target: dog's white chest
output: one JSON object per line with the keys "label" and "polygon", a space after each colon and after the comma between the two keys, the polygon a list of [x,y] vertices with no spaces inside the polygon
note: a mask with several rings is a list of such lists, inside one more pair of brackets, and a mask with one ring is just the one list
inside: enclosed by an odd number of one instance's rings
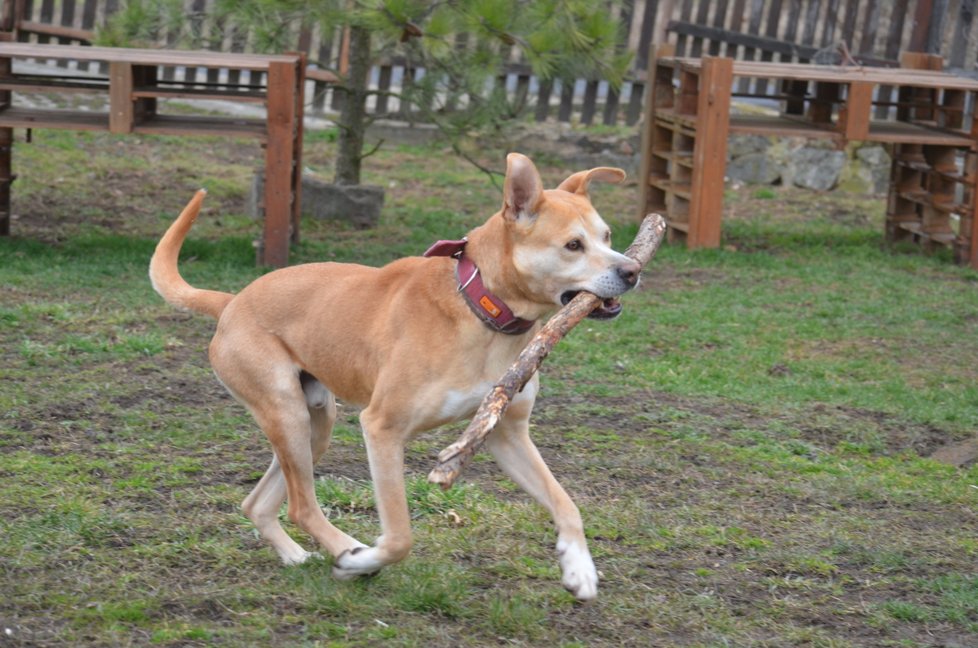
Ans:
{"label": "dog's white chest", "polygon": [[[440,412],[440,418],[445,421],[452,421],[471,417],[476,411],[486,396],[493,389],[495,382],[485,381],[476,384],[466,389],[450,389],[445,392],[442,401],[442,406]],[[532,379],[519,394],[515,395],[513,402],[529,398],[534,398],[537,391],[537,383]]]}
{"label": "dog's white chest", "polygon": [[446,390],[440,412],[440,419],[453,420],[464,418],[472,415],[486,395],[494,387],[492,382],[482,382],[464,390]]}

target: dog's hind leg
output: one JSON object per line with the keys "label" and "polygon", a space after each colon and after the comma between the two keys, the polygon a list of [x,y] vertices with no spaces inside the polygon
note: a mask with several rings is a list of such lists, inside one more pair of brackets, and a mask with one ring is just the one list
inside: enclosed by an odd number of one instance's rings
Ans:
{"label": "dog's hind leg", "polygon": [[[317,554],[306,551],[286,533],[279,522],[279,511],[287,495],[286,483],[277,456],[273,456],[272,464],[259,482],[243,503],[242,508],[255,525],[261,537],[271,544],[285,565],[298,564]],[[314,466],[327,450],[336,415],[335,398],[317,381],[306,374],[300,374],[310,421],[310,447]],[[347,536],[350,546],[360,546],[359,542]],[[333,527],[337,535],[343,533]]]}
{"label": "dog's hind leg", "polygon": [[272,445],[275,457],[269,469],[243,504],[244,511],[286,564],[301,562],[310,556],[282,530],[278,518],[279,509],[284,499],[288,500],[289,518],[311,536],[329,553],[336,556],[362,544],[336,528],[327,520],[316,499],[313,469],[314,460],[325,450],[335,413],[332,397],[318,382],[312,381],[322,392],[321,397],[310,399],[304,389],[302,375],[285,349],[279,348],[277,339],[240,335],[236,329],[219,329],[210,346],[210,359],[215,372],[236,399],[246,405]]}
{"label": "dog's hind leg", "polygon": [[286,533],[279,522],[279,510],[286,497],[286,485],[278,459],[273,455],[272,462],[262,478],[242,504],[243,511],[254,524],[261,538],[275,549],[283,563],[287,565],[300,564],[315,554],[305,550]]}
{"label": "dog's hind leg", "polygon": [[558,535],[557,550],[562,571],[562,583],[578,600],[590,600],[597,596],[598,575],[589,551],[579,510],[566,492],[553,476],[529,435],[529,417],[538,380],[534,377],[524,390],[524,400],[514,402],[487,440],[487,447],[505,473],[551,513]]}

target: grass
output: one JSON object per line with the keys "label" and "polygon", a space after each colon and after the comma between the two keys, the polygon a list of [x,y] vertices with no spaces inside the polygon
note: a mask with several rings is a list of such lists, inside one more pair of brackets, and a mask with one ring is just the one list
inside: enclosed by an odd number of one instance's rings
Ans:
{"label": "grass", "polygon": [[[727,193],[723,249],[695,252],[664,246],[617,322],[581,324],[547,360],[532,429],[541,451],[580,506],[603,584],[598,602],[581,606],[560,588],[550,519],[480,454],[462,485],[443,493],[423,480],[435,454],[459,429],[435,431],[410,447],[407,476],[417,545],[410,559],[368,580],[333,581],[329,559],[283,569],[237,507],[266,467],[270,451],[247,414],[216,385],[205,358],[212,322],[170,309],[151,291],[145,266],[160,233],[200,185],[211,190],[181,263],[188,280],[200,286],[234,291],[267,270],[253,266],[257,223],[243,214],[250,179],[262,152],[249,142],[37,132],[30,145],[17,143],[14,236],[0,243],[0,645],[106,645],[489,646],[925,646],[978,644],[977,467],[948,467],[927,458],[937,447],[972,436],[978,424],[978,273],[912,250],[881,245],[883,199],[754,187]],[[383,221],[371,231],[307,220],[293,261],[334,260],[376,264],[423,251],[433,239],[460,237],[494,211],[501,197],[486,177],[435,146],[385,148],[367,161],[366,181],[388,187]],[[380,531],[354,410],[342,406],[334,442],[317,475],[317,496],[337,526],[369,543]],[[635,188],[595,187],[594,202],[615,228],[618,248],[632,239]],[[329,133],[307,133],[305,165],[328,177],[335,145]],[[546,158],[540,168],[549,186],[574,170]],[[484,161],[499,167],[503,152],[486,152]],[[287,524],[301,544],[309,539]]]}

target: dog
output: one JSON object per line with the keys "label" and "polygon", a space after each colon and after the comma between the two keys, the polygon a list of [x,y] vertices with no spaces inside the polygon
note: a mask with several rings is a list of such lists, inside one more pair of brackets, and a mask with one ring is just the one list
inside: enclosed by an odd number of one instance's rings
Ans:
{"label": "dog", "polygon": [[[552,190],[546,190],[531,159],[514,152],[507,155],[502,207],[463,241],[437,243],[422,257],[402,258],[380,268],[338,263],[310,263],[279,269],[258,278],[236,294],[191,287],[178,272],[180,248],[198,213],[206,192],[199,191],[161,238],[151,260],[149,273],[154,289],[172,306],[214,317],[218,324],[208,352],[213,369],[227,390],[253,414],[275,451],[269,468],[242,504],[243,510],[286,565],[300,564],[313,556],[286,533],[279,521],[280,506],[287,500],[288,517],[334,557],[333,575],[341,580],[368,575],[405,558],[413,546],[404,475],[404,445],[420,432],[472,416],[486,393],[517,357],[543,321],[582,290],[591,292],[604,300],[590,316],[608,320],[621,313],[620,295],[638,285],[640,265],[611,248],[611,231],[591,204],[587,189],[592,181],[622,182],[625,172],[604,166],[573,174]],[[485,444],[503,471],[553,515],[563,585],[580,601],[597,596],[598,574],[588,548],[579,509],[550,472],[529,435],[529,417],[540,386],[536,375],[517,396]],[[337,412],[335,399],[362,408],[360,416],[382,533],[369,547],[335,527],[325,516],[314,495],[314,467],[327,449]]]}

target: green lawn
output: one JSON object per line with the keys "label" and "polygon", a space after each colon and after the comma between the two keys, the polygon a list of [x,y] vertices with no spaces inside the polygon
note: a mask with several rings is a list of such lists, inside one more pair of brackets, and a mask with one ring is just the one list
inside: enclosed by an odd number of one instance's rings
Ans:
{"label": "green lawn", "polygon": [[[602,582],[598,601],[583,606],[561,589],[550,520],[480,454],[457,487],[444,493],[424,481],[436,453],[457,436],[458,428],[434,432],[411,446],[408,462],[416,544],[412,557],[371,579],[341,583],[330,578],[330,560],[284,569],[237,508],[270,460],[269,447],[245,411],[224,393],[206,363],[212,321],[170,309],[151,289],[145,270],[156,239],[197,188],[209,189],[205,209],[184,250],[183,274],[198,286],[236,291],[264,271],[253,266],[258,225],[242,212],[261,149],[246,141],[93,136],[40,130],[15,146],[14,235],[0,244],[0,645],[590,646],[978,646],[978,467],[949,467],[927,458],[936,448],[973,437],[978,425],[978,273],[910,248],[886,249],[881,239],[884,199],[747,188],[727,194],[723,250],[694,252],[664,245],[616,322],[579,325],[545,362],[533,433],[551,468],[580,505]],[[388,188],[382,224],[368,231],[307,219],[292,261],[335,260],[377,264],[422,251],[437,238],[458,238],[497,209],[501,192],[481,173],[434,144],[429,147],[386,147],[366,161],[366,181]],[[317,473],[320,500],[338,526],[367,542],[380,533],[354,410],[343,406],[334,444]],[[637,187],[595,187],[593,200],[615,229],[619,249],[632,240]],[[328,133],[307,133],[305,165],[328,177],[334,146]],[[544,157],[537,162],[549,187],[577,169]],[[482,151],[482,161],[500,168],[504,152]]]}

